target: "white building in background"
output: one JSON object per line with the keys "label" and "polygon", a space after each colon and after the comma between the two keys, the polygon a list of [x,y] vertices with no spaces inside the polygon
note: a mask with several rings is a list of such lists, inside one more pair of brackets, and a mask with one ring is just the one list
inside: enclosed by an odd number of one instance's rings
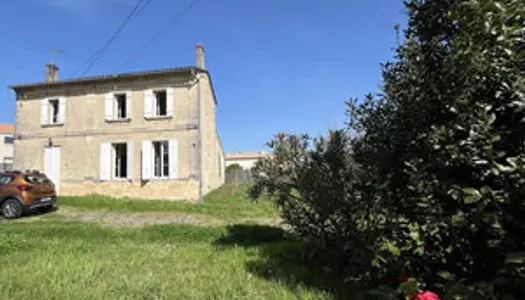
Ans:
{"label": "white building in background", "polygon": [[240,165],[243,169],[248,170],[252,168],[258,160],[267,156],[269,155],[262,152],[240,152],[238,153],[227,153],[225,158],[226,162],[226,167],[236,164]]}
{"label": "white building in background", "polygon": [[0,124],[0,170],[11,170],[13,163],[13,155],[14,133],[14,126],[10,124]]}

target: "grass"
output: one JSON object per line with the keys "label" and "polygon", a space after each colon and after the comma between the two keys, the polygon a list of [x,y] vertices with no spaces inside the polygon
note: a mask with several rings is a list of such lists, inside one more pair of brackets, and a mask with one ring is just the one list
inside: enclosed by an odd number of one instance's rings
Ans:
{"label": "grass", "polygon": [[81,197],[61,197],[58,205],[82,209],[103,210],[122,212],[172,212],[205,215],[224,220],[233,221],[245,219],[274,218],[278,218],[279,214],[274,204],[267,201],[262,201],[255,203],[247,199],[246,195],[249,185],[224,185],[224,186],[212,192],[206,196],[203,204],[179,201],[124,199],[117,199],[105,196],[93,195]]}
{"label": "grass", "polygon": [[255,222],[222,226],[172,225],[157,225],[132,229],[103,227],[95,223],[82,223],[54,213],[41,217],[28,217],[19,221],[1,221],[0,227],[0,299],[20,300],[31,299],[121,300],[212,299],[360,299],[357,289],[335,283],[336,281],[306,266],[308,252],[305,244],[282,228],[256,224],[258,218],[272,218],[278,215],[276,209],[269,203],[253,204],[245,198],[246,186],[225,186],[207,197],[203,205],[175,202],[112,199],[105,197],[62,198],[59,204],[86,210],[110,210],[118,216],[120,212],[177,212],[203,214],[230,220],[251,219]]}
{"label": "grass", "polygon": [[[335,297],[329,286],[311,286],[312,273],[301,264],[290,263],[291,249],[298,247],[298,242],[287,236],[281,229],[255,225],[244,225],[233,230],[229,227],[204,227],[161,225],[137,229],[107,229],[90,224],[49,220],[45,222],[18,223],[6,222],[0,229],[0,299],[79,299],[302,299],[331,299]],[[281,260],[271,260],[276,254]]]}

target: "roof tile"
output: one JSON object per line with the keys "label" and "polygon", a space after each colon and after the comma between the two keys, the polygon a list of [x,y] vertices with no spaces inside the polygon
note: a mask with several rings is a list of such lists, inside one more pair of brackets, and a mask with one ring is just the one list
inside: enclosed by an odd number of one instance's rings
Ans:
{"label": "roof tile", "polygon": [[10,133],[14,133],[15,129],[14,125],[8,124],[4,124],[0,123],[0,133],[5,133],[3,134]]}

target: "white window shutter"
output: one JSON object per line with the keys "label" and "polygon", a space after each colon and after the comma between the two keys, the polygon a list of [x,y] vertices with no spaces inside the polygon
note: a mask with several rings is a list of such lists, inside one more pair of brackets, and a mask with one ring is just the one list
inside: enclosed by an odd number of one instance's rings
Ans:
{"label": "white window shutter", "polygon": [[58,118],[58,122],[59,124],[63,124],[65,123],[66,115],[66,108],[67,110],[66,102],[66,98],[64,97],[60,97],[59,100],[59,107]]}
{"label": "white window shutter", "polygon": [[167,115],[169,116],[173,116],[174,114],[174,104],[175,100],[174,93],[174,88],[167,88],[166,95],[167,93]]}
{"label": "white window shutter", "polygon": [[48,111],[49,113],[48,106],[49,104],[47,99],[41,101],[41,112],[40,121],[42,125],[44,125],[48,124],[48,117],[49,119]]}
{"label": "white window shutter", "polygon": [[113,120],[114,96],[113,93],[107,93],[105,97],[105,120]]}
{"label": "white window shutter", "polygon": [[127,92],[126,95],[126,102],[127,100],[126,107],[126,118],[131,119],[131,115],[132,109],[131,104],[132,106],[132,92]]}
{"label": "white window shutter", "polygon": [[153,151],[152,142],[150,141],[143,141],[142,144],[142,163],[141,161],[142,167],[141,178],[144,180],[148,180],[152,178],[153,157]]}
{"label": "white window shutter", "polygon": [[105,181],[110,180],[111,176],[111,144],[107,143],[103,143],[101,144],[100,153],[100,180]]}
{"label": "white window shutter", "polygon": [[128,142],[127,145],[127,179],[131,181],[132,179],[133,181],[133,174],[134,174],[133,170],[134,162],[134,158],[133,154],[134,154],[133,148],[134,144],[132,142]]}
{"label": "white window shutter", "polygon": [[177,140],[170,140],[169,143],[169,178],[174,179],[178,178],[178,160],[179,162],[178,155],[178,144]]}
{"label": "white window shutter", "polygon": [[149,118],[153,117],[153,101],[154,97],[153,90],[146,90],[144,93],[144,116],[145,118]]}

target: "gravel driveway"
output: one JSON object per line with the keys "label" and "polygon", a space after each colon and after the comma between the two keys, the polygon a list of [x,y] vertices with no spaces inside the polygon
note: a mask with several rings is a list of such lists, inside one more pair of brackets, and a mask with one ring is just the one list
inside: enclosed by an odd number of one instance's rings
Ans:
{"label": "gravel driveway", "polygon": [[[267,218],[249,219],[243,219],[232,221],[219,219],[204,215],[190,214],[171,212],[119,212],[99,210],[86,210],[67,207],[59,207],[56,211],[49,213],[38,215],[30,215],[14,221],[17,222],[30,222],[55,218],[85,222],[97,223],[103,226],[127,228],[134,228],[158,224],[186,224],[206,226],[217,226],[233,224],[254,223],[265,225],[278,226],[282,226],[280,219]],[[5,221],[0,217],[0,222]]]}

